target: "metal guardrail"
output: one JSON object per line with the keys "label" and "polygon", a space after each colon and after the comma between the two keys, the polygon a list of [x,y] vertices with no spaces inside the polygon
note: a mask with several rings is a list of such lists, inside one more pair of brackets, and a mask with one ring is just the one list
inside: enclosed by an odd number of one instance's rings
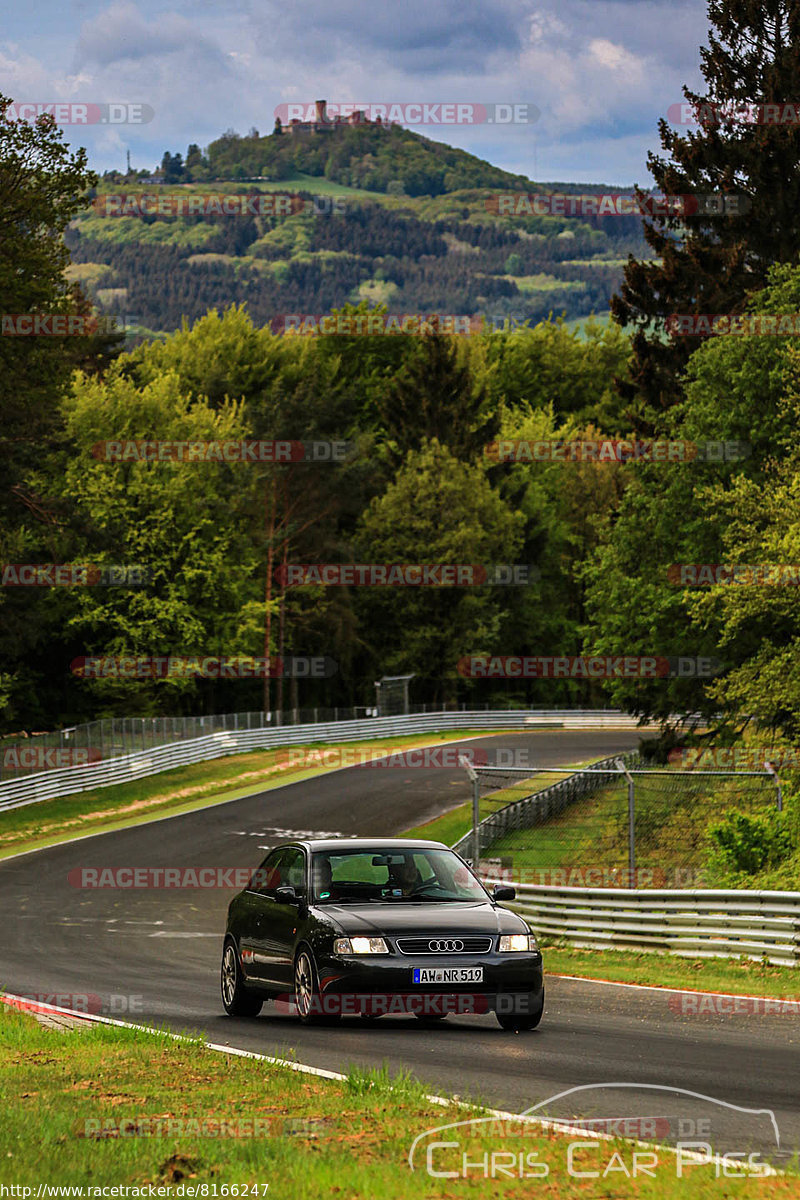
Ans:
{"label": "metal guardrail", "polygon": [[236,731],[223,731],[98,762],[55,769],[0,783],[0,809],[7,809],[126,782],[178,767],[237,753],[312,742],[335,742],[458,729],[526,730],[532,728],[598,729],[611,728],[635,730],[639,727],[635,717],[612,710],[513,710],[430,713]]}
{"label": "metal guardrail", "polygon": [[[557,816],[573,803],[620,779],[620,762],[629,767],[638,764],[640,756],[637,750],[598,761],[582,772],[569,775],[555,784],[514,801],[486,817],[478,825],[476,831],[471,830],[455,843],[452,848],[464,857],[476,862],[490,845],[509,831],[532,827],[546,822]],[[473,771],[473,786],[477,789],[477,771]],[[532,778],[536,770],[533,766],[529,771]]]}
{"label": "metal guardrail", "polygon": [[[567,940],[576,946],[597,949],[631,949],[694,957],[732,957],[765,958],[771,963],[796,966],[800,961],[800,892],[716,890],[650,890],[556,887],[523,884],[517,885],[517,900],[507,905],[525,918],[537,934]],[[508,879],[487,881],[508,885]]]}
{"label": "metal guardrail", "polygon": [[[253,711],[187,716],[111,717],[62,728],[51,732],[31,733],[21,731],[0,736],[0,781],[68,766],[81,765],[127,755],[180,741],[192,740],[219,732],[236,732],[260,729],[364,719],[401,712],[418,713],[465,710],[466,704],[418,704],[406,709],[387,709],[382,714],[376,706],[293,708],[269,712]],[[469,710],[490,709],[490,704],[472,704]]]}

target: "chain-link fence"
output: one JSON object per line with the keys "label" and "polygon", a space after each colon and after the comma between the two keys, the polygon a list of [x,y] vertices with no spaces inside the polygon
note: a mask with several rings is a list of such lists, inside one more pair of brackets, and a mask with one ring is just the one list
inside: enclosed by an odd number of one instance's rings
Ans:
{"label": "chain-link fence", "polygon": [[783,807],[778,775],[769,771],[710,772],[641,768],[638,753],[600,762],[584,770],[467,768],[473,783],[474,814],[494,808],[456,845],[460,852],[479,863],[482,875],[546,886],[687,888],[710,886],[708,826],[732,811],[756,817]]}
{"label": "chain-link fence", "polygon": [[[288,708],[268,713],[256,711],[200,716],[110,718],[82,724],[47,733],[18,732],[0,737],[0,781],[52,769],[96,762],[224,731],[233,732],[307,724],[322,724],[387,715],[378,706]],[[490,705],[432,703],[408,706],[411,714],[458,711],[489,711]]]}

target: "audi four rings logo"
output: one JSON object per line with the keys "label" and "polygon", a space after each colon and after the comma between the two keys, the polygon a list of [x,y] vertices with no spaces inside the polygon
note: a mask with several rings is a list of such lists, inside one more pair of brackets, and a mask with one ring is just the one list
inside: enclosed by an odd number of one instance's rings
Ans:
{"label": "audi four rings logo", "polygon": [[429,942],[429,950],[432,952],[446,952],[453,953],[463,951],[464,947],[463,940],[435,940]]}

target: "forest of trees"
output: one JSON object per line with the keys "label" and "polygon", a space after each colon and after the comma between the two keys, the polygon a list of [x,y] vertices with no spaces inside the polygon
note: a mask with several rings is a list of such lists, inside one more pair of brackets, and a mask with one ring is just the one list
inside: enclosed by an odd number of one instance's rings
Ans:
{"label": "forest of trees", "polygon": [[[676,564],[800,563],[800,351],[795,337],[667,335],[663,321],[672,312],[800,312],[800,235],[794,215],[800,182],[799,127],[743,127],[733,118],[679,137],[661,126],[665,158],[651,160],[655,181],[670,193],[744,193],[758,215],[744,220],[705,215],[646,219],[645,240],[621,222],[582,222],[573,238],[536,238],[542,217],[518,229],[461,219],[425,220],[364,205],[336,215],[304,214],[284,223],[184,221],[180,243],[148,238],[157,221],[103,240],[92,217],[67,234],[73,264],[106,263],[144,323],[176,331],[115,355],[113,342],[88,341],[64,351],[2,338],[3,453],[10,467],[1,494],[3,562],[130,563],[145,569],[142,587],[2,588],[0,719],[5,729],[41,728],[102,715],[229,711],[260,706],[259,681],[79,679],[69,665],[83,655],[262,654],[321,655],[337,661],[336,675],[291,685],[284,704],[368,704],[381,674],[413,674],[413,700],[548,706],[609,703],[668,722],[671,714],[693,711],[734,723],[744,714],[791,738],[800,724],[799,588],[685,585]],[[385,310],[470,312],[517,302],[513,278],[545,272],[564,280],[567,265],[614,239],[644,247],[629,260],[612,306],[618,323],[572,334],[560,320],[468,336],[277,336],[268,324],[275,312],[369,312],[348,302],[365,278],[395,286]],[[83,158],[58,149],[58,134],[47,121],[26,129],[0,121],[0,158],[22,164],[37,152],[46,168],[2,174],[3,206],[21,234],[0,258],[5,311],[58,310],[82,302],[66,283],[61,234],[77,213],[75,195],[94,185]],[[723,0],[709,5],[714,29],[702,66],[712,97],[780,99],[800,86],[800,9],[790,2],[764,9]],[[533,570],[526,586],[423,587],[285,586],[287,563],[525,563]],[[97,443],[125,440],[237,441],[245,438],[346,441],[344,461],[276,463],[102,461]],[[660,661],[716,661],[713,675],[675,669],[652,678],[469,678],[458,664],[477,656],[657,656]],[[559,458],[500,462],[491,444],[591,442],[614,437],[747,444],[747,456],[625,462]],[[235,161],[263,174],[282,166],[290,139],[224,137],[210,149],[208,170]],[[382,148],[369,168],[324,164],[364,187],[385,183]],[[394,178],[419,147],[401,133],[353,132],[395,147]],[[614,288],[610,269],[598,271],[585,302],[602,309]],[[441,147],[442,188],[457,187]],[[49,235],[34,237],[22,203]],[[205,170],[196,146],[185,162]]]}
{"label": "forest of trees", "polygon": [[[266,324],[277,314],[287,312],[319,313],[358,297],[359,286],[370,283],[390,290],[392,311],[436,311],[497,316],[512,314],[519,320],[543,320],[552,312],[570,319],[606,312],[623,275],[618,262],[643,248],[638,217],[571,219],[521,218],[520,229],[484,217],[484,224],[462,219],[424,220],[410,211],[389,211],[374,203],[348,201],[342,211],[302,213],[291,217],[90,218],[76,222],[66,233],[73,263],[106,266],[101,288],[111,289],[114,298],[103,303],[104,312],[132,313],[146,330],[170,331],[214,308],[244,302],[255,323]],[[547,230],[530,236],[526,224]],[[606,263],[601,255],[613,255],[617,260]]]}

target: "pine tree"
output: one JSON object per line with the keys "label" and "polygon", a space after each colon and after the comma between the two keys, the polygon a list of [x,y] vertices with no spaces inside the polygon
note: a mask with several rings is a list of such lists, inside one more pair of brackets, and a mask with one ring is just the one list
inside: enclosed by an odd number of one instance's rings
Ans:
{"label": "pine tree", "polygon": [[486,395],[482,389],[475,391],[469,369],[458,364],[456,350],[451,337],[439,334],[421,336],[413,346],[406,362],[378,405],[380,418],[391,446],[398,461],[402,460],[408,451],[419,449],[424,441],[435,438],[458,458],[464,460],[475,459],[497,431],[497,417],[489,413]]}
{"label": "pine tree", "polygon": [[[648,155],[648,167],[658,190],[666,196],[727,195],[723,212],[668,213],[645,218],[645,237],[656,258],[649,261],[629,259],[620,293],[612,298],[612,315],[623,327],[632,326],[634,355],[629,379],[617,381],[631,420],[645,434],[664,429],[664,413],[679,400],[682,368],[703,337],[672,333],[664,339],[665,319],[673,314],[713,314],[743,312],[750,292],[763,287],[770,265],[795,260],[800,248],[800,103],[800,0],[713,0],[707,5],[711,28],[708,48],[701,48],[701,68],[707,87],[705,96],[683,89],[700,122],[698,130],[680,134],[662,118],[658,127],[664,156]],[[749,117],[741,106],[750,104]]]}

